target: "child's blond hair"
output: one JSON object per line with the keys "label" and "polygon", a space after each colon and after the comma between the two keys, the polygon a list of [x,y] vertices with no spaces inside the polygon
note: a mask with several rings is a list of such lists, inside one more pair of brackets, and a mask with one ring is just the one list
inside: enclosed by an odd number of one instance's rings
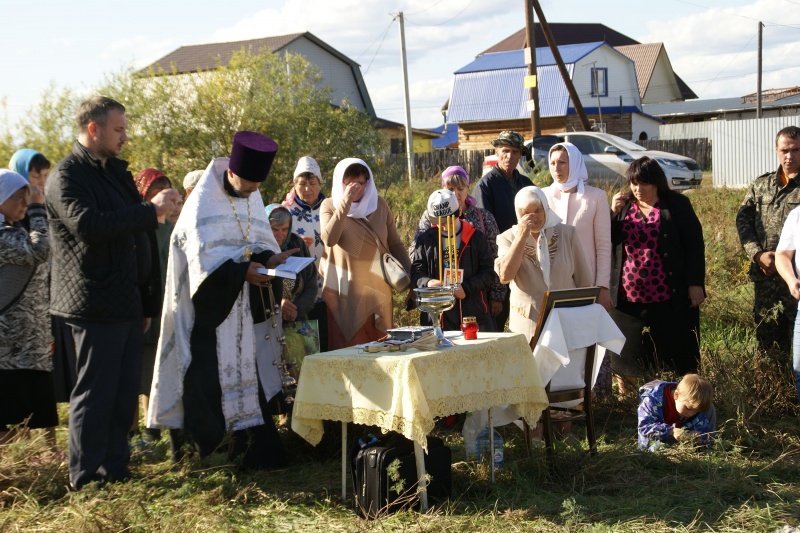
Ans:
{"label": "child's blond hair", "polygon": [[706,380],[695,374],[686,374],[677,385],[675,391],[680,400],[686,403],[689,408],[703,412],[708,411],[712,404],[714,395],[714,391],[712,385]]}

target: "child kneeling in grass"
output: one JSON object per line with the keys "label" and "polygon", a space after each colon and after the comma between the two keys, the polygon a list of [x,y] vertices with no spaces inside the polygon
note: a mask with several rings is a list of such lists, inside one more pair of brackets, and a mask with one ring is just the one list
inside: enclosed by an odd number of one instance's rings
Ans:
{"label": "child kneeling in grass", "polygon": [[638,444],[640,449],[654,451],[666,445],[674,444],[680,440],[691,439],[700,444],[710,446],[712,442],[712,434],[716,429],[716,415],[713,400],[714,391],[710,383],[696,374],[686,374],[679,383],[655,380],[646,384],[639,389],[640,404],[638,408]]}

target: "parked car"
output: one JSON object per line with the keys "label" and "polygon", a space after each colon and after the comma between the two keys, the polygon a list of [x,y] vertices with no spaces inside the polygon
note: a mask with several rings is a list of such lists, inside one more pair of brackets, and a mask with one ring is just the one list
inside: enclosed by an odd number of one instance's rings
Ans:
{"label": "parked car", "polygon": [[596,184],[623,183],[625,179],[625,172],[632,161],[646,156],[656,160],[665,172],[670,189],[680,190],[700,188],[702,180],[702,172],[694,159],[680,155],[647,149],[630,141],[614,135],[596,132],[569,132],[537,137],[527,144],[533,151],[533,159],[537,166],[547,165],[547,155],[551,147],[558,142],[568,141],[575,145],[583,155],[591,183]]}

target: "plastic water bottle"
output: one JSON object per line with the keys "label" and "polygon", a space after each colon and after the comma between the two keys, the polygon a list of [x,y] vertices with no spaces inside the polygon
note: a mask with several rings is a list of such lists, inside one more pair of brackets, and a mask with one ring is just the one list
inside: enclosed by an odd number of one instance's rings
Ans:
{"label": "plastic water bottle", "polygon": [[489,451],[490,447],[489,429],[487,425],[480,433],[477,438],[477,450],[480,457],[491,456],[496,470],[502,469],[504,462],[504,443],[502,437],[497,430],[493,430],[494,438],[494,449],[490,455]]}
{"label": "plastic water bottle", "polygon": [[467,461],[473,461],[478,459],[478,451],[477,440],[480,432],[480,428],[472,412],[467,412],[465,421],[462,429],[462,433],[464,440],[464,444]]}

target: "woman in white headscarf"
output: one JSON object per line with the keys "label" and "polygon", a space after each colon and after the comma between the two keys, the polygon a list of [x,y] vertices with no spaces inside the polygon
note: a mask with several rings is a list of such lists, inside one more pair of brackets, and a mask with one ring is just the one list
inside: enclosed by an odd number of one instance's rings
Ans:
{"label": "woman in white headscarf", "polygon": [[610,282],[611,262],[611,234],[610,211],[607,195],[604,191],[586,184],[588,175],[583,156],[575,145],[567,142],[554,145],[549,152],[549,168],[554,183],[543,189],[548,199],[550,208],[559,216],[563,223],[574,227],[584,251],[592,274],[593,285],[602,288],[597,301],[609,311],[613,308],[608,288]]}
{"label": "woman in white headscarf", "polygon": [[593,286],[594,282],[589,265],[584,255],[581,243],[573,227],[561,223],[561,219],[549,207],[545,193],[539,187],[529,186],[520,190],[515,197],[515,207],[518,223],[497,236],[498,257],[495,261],[495,268],[501,283],[510,284],[510,306],[509,331],[525,334],[529,342],[535,332],[536,324],[540,310],[539,306],[545,291]]}
{"label": "woman in white headscarf", "polygon": [[411,263],[408,253],[398,234],[393,215],[384,199],[378,195],[371,171],[363,160],[348,157],[337,164],[333,173],[331,197],[323,201],[320,211],[321,238],[325,246],[320,263],[320,272],[323,277],[322,297],[328,307],[328,348],[332,350],[375,340],[385,335],[385,330],[392,328],[392,289],[383,278],[381,260],[383,253],[390,252],[409,272]]}

